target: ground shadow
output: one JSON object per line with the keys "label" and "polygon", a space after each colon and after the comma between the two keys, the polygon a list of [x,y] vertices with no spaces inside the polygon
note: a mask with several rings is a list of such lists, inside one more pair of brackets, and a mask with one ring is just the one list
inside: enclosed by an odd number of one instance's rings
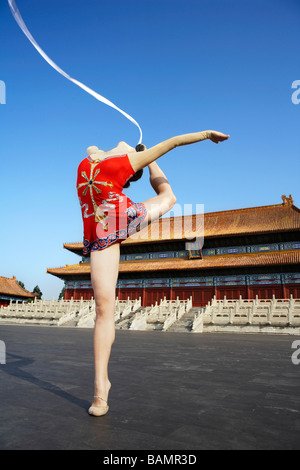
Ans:
{"label": "ground shadow", "polygon": [[27,358],[16,355],[15,354],[7,353],[7,358],[9,359],[6,364],[2,366],[0,370],[7,374],[21,379],[33,384],[38,387],[48,392],[50,392],[82,408],[86,409],[90,406],[89,402],[76,397],[67,392],[63,390],[59,387],[51,383],[44,380],[38,378],[23,369],[23,367],[33,364],[35,361],[32,359]]}

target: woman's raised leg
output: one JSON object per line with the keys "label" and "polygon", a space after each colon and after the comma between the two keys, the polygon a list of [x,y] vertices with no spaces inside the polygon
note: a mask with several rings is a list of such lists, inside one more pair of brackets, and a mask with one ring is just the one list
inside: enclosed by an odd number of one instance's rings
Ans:
{"label": "woman's raised leg", "polygon": [[154,190],[158,195],[154,197],[143,202],[147,210],[147,215],[144,221],[141,225],[141,229],[142,228],[160,217],[164,214],[168,212],[174,206],[176,202],[176,198],[169,183],[167,178],[161,169],[156,162],[151,162],[148,166],[150,177],[150,182]]}
{"label": "woman's raised leg", "polygon": [[[115,338],[115,322],[114,318],[115,306],[115,294],[119,268],[120,248],[119,243],[116,243],[100,251],[91,252],[91,277],[96,307],[96,315],[94,331],[94,356],[95,370],[94,395],[101,398],[94,398],[93,405],[91,408],[105,406],[107,401],[110,387],[111,386],[108,377],[108,365],[111,351],[111,347]],[[91,412],[90,414],[96,414]]]}

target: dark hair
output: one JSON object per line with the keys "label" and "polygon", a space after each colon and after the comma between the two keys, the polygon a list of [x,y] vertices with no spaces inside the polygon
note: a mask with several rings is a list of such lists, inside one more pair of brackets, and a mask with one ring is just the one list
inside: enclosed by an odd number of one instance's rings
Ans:
{"label": "dark hair", "polygon": [[[124,188],[128,188],[130,185],[130,183],[138,180],[142,177],[143,173],[143,169],[140,169],[128,180],[124,186]],[[141,144],[138,144],[135,149],[136,149],[137,153],[138,152],[144,151],[146,149],[145,145]]]}

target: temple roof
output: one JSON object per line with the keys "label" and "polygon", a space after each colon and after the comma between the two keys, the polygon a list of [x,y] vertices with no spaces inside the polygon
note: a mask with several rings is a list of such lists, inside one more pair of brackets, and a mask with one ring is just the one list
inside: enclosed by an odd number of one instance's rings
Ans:
{"label": "temple roof", "polygon": [[0,275],[0,297],[2,293],[2,295],[15,296],[17,297],[32,298],[36,296],[36,294],[26,290],[21,287],[18,283],[15,276],[12,277],[14,278],[1,277]]}
{"label": "temple roof", "polygon": [[[200,217],[196,215],[189,215],[181,217],[160,218],[147,227],[122,242],[122,245],[138,245],[149,242],[159,242],[173,240],[189,240],[192,234],[197,237],[212,238],[241,235],[249,235],[300,230],[300,210],[294,205],[291,197],[282,196],[283,203],[281,204],[215,212],[207,213]],[[77,253],[82,252],[83,247],[83,243],[65,243],[64,248]]]}
{"label": "temple roof", "polygon": [[[251,253],[207,256],[202,259],[187,259],[181,258],[159,259],[127,261],[121,261],[119,267],[119,273],[150,272],[184,270],[191,270],[195,269],[200,270],[219,268],[227,268],[259,266],[268,266],[300,264],[300,250],[288,250],[286,251],[277,251],[265,253]],[[72,265],[67,265],[64,267],[47,269],[48,273],[67,279],[70,275],[77,275],[90,274],[90,263],[79,263]]]}

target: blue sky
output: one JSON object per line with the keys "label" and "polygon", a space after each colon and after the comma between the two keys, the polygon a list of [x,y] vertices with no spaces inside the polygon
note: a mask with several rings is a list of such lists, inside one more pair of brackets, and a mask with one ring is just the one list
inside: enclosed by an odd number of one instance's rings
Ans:
{"label": "blue sky", "polygon": [[[300,206],[299,171],[300,135],[299,130],[300,106],[292,103],[292,82],[299,79],[300,3],[295,0],[17,0],[17,5],[30,32],[49,57],[67,73],[112,101],[136,119],[143,129],[143,141],[148,147],[175,135],[209,129],[215,129],[232,135],[229,141],[216,145],[208,141],[177,149],[160,159],[159,163],[171,182],[179,204],[204,204],[204,211],[208,212],[281,203],[281,194],[292,194],[295,205]],[[82,241],[82,220],[75,187],[77,166],[86,155],[86,148],[91,144],[107,150],[123,139],[134,147],[139,139],[138,129],[118,112],[99,102],[52,69],[37,52],[22,32],[12,16],[6,0],[0,0],[0,79],[6,83],[6,105],[0,105],[0,121],[1,181],[0,194],[1,226],[0,237],[2,249],[0,275],[22,280],[29,291],[38,284],[46,298],[57,297],[64,283],[45,272],[47,268],[77,263],[79,257],[63,249],[63,243]],[[127,194],[137,202],[154,196],[145,170],[142,180],[132,185]]]}

